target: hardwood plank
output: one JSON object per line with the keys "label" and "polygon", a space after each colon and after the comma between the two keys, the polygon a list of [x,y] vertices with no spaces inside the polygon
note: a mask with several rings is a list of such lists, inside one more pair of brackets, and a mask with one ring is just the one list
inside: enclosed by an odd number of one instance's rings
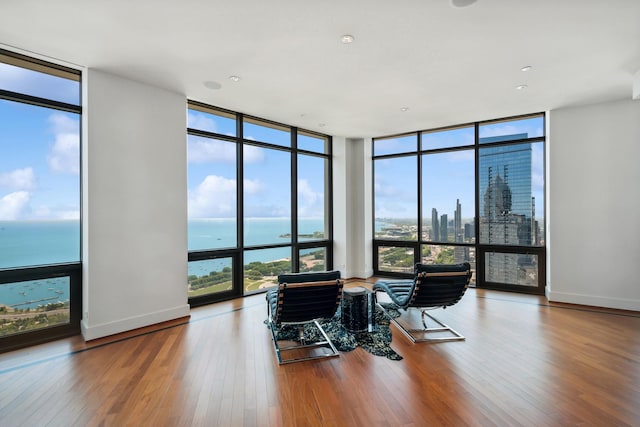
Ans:
{"label": "hardwood plank", "polygon": [[[335,358],[278,366],[269,331],[263,323],[266,313],[263,294],[193,309],[191,317],[83,344],[77,337],[0,355],[0,424],[12,426],[124,426],[128,425],[179,426],[411,426],[434,425],[445,426],[640,425],[640,313],[561,304],[548,304],[543,297],[470,289],[459,304],[433,314],[466,336],[466,341],[434,344],[413,344],[392,325],[393,347],[404,359],[398,362],[372,355],[359,348]],[[348,280],[345,286],[371,286],[372,281]]]}

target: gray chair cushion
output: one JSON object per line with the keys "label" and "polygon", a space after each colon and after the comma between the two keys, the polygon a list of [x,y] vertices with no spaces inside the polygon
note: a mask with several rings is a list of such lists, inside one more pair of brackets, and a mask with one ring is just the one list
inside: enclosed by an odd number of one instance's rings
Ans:
{"label": "gray chair cushion", "polygon": [[402,308],[406,308],[408,305],[414,288],[415,282],[409,279],[403,280],[380,280],[375,283],[372,288],[374,292],[379,291],[385,292],[395,304]]}

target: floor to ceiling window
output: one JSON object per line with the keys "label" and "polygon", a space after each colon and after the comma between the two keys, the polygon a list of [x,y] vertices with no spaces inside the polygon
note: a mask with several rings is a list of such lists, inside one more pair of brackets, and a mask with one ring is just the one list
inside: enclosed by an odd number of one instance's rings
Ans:
{"label": "floor to ceiling window", "polygon": [[81,299],[80,234],[80,117],[81,113],[80,72],[71,69],[0,49],[0,349],[11,349],[78,333],[79,329]]}
{"label": "floor to ceiling window", "polygon": [[196,305],[261,291],[276,284],[276,275],[289,272],[322,271],[332,268],[331,195],[331,140],[328,136],[191,101],[188,105],[188,227],[189,273],[188,281],[190,304]]}
{"label": "floor to ceiling window", "polygon": [[544,113],[409,133],[397,136],[373,138],[374,196],[374,274],[404,277],[411,275],[415,263],[449,263],[470,262],[474,273],[472,282],[480,287],[536,293],[543,293],[545,277],[544,204]]}

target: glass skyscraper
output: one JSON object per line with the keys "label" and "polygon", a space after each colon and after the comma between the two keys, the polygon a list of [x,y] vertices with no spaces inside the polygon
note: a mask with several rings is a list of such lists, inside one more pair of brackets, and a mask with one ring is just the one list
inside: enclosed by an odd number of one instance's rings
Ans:
{"label": "glass skyscraper", "polygon": [[[487,244],[518,246],[531,246],[537,243],[537,230],[535,216],[535,201],[532,186],[532,148],[530,143],[481,148],[479,156],[480,214],[480,243]],[[487,254],[485,261],[486,281],[500,283],[522,283],[527,281],[528,272],[534,267],[535,259],[529,255],[492,252]]]}

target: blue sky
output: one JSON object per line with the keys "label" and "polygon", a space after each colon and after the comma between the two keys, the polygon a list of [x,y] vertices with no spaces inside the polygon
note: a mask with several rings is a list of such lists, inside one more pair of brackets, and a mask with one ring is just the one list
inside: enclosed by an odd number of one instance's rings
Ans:
{"label": "blue sky", "polygon": [[[80,190],[79,186],[80,160],[80,122],[79,115],[35,106],[0,100],[0,220],[41,220],[80,219]],[[80,88],[77,82],[0,63],[0,88],[75,104],[79,104]]]}
{"label": "blue sky", "polygon": [[40,220],[79,219],[79,115],[44,108],[4,101],[0,102],[0,220]]}
{"label": "blue sky", "polygon": [[[79,219],[79,176],[80,162],[79,158],[80,126],[79,115],[41,107],[0,100],[0,220],[40,220]],[[0,63],[0,88],[77,105],[81,96],[79,82]]]}
{"label": "blue sky", "polygon": [[72,80],[59,77],[6,64],[0,62],[0,88],[11,91],[53,100],[63,102],[74,105],[79,105],[80,101],[80,87],[79,82]]}

